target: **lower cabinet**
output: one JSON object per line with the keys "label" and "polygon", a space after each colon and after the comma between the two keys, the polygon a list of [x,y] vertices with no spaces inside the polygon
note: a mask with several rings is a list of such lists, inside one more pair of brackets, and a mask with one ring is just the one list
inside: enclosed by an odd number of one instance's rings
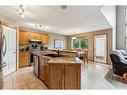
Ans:
{"label": "lower cabinet", "polygon": [[80,73],[81,69],[80,71],[80,66],[72,65],[65,65],[64,72],[65,72],[64,81],[64,88],[67,89],[80,89],[81,81],[80,82],[81,78],[80,80],[81,75],[80,77],[81,71]]}
{"label": "lower cabinet", "polygon": [[39,72],[39,77],[49,88],[50,89],[80,89],[81,87],[81,65],[79,64],[68,64],[70,63],[66,64],[52,64],[50,63],[49,65],[48,61],[49,59],[41,57],[40,59]]}
{"label": "lower cabinet", "polygon": [[56,65],[50,64],[50,76],[49,74],[50,78],[49,83],[49,88],[52,89],[63,89],[64,87],[64,83],[63,85],[64,79],[64,75],[61,73],[65,72],[63,70],[63,66],[61,65]]}
{"label": "lower cabinet", "polygon": [[39,70],[39,77],[48,87],[48,85],[49,80],[48,82],[49,77],[49,65],[47,63],[48,59],[46,59],[42,57],[41,59],[40,57]]}
{"label": "lower cabinet", "polygon": [[80,73],[81,75],[80,65],[67,65],[61,64],[63,65],[59,64],[51,64],[49,65],[50,67],[50,74],[49,72],[50,76],[49,74],[50,78],[49,87],[51,89],[80,89],[81,87],[81,77]]}
{"label": "lower cabinet", "polygon": [[19,52],[19,65],[20,69],[22,67],[30,66],[30,52]]}

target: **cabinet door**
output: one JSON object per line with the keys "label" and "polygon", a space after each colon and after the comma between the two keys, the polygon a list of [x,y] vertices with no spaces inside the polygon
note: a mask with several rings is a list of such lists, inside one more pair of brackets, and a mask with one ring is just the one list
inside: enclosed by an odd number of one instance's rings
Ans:
{"label": "cabinet door", "polygon": [[35,33],[31,32],[29,32],[29,35],[30,39],[35,39]]}
{"label": "cabinet door", "polygon": [[28,32],[20,31],[19,32],[19,44],[28,44],[29,40],[29,33]]}
{"label": "cabinet door", "polygon": [[42,40],[43,44],[48,44],[48,34],[40,34],[40,39]]}
{"label": "cabinet door", "polygon": [[64,87],[64,83],[63,85],[64,81],[64,80],[63,76],[64,78],[63,71],[64,73],[63,65],[49,65],[51,66],[50,70],[51,70],[50,74],[51,80],[50,79],[51,83],[49,87],[52,89],[63,89]]}
{"label": "cabinet door", "polygon": [[42,40],[40,38],[40,34],[38,33],[33,34],[35,35],[35,39],[38,40]]}
{"label": "cabinet door", "polygon": [[81,77],[80,74],[80,64],[79,66],[75,65],[77,66],[73,65],[65,65],[65,75],[64,80],[65,78],[64,83],[65,90],[66,89],[80,89],[81,80],[80,77]]}
{"label": "cabinet door", "polygon": [[20,53],[19,54],[19,67],[23,67],[30,66],[30,53],[28,52],[22,52]]}

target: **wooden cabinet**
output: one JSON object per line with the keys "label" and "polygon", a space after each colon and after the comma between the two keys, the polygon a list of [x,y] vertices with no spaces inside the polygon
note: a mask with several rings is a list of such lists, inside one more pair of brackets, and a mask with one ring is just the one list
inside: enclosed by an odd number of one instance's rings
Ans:
{"label": "wooden cabinet", "polygon": [[65,65],[64,72],[65,72],[64,81],[64,89],[80,89],[80,83],[81,85],[80,81],[81,83],[80,78],[80,71],[81,71],[79,66],[81,65],[77,66],[79,65],[75,66],[77,65]]}
{"label": "wooden cabinet", "polygon": [[49,88],[52,89],[63,89],[64,87],[64,83],[63,85],[64,80],[64,76],[63,73],[64,73],[63,69],[63,65],[55,65],[51,64],[50,67],[50,71],[51,69],[50,73],[50,77]]}
{"label": "wooden cabinet", "polygon": [[48,39],[49,39],[47,34],[43,34],[43,36],[41,33],[40,37],[43,43],[44,44],[48,44]]}
{"label": "wooden cabinet", "polygon": [[19,33],[19,44],[28,44],[29,40],[29,32],[21,31]]}
{"label": "wooden cabinet", "polygon": [[35,39],[35,35],[34,34],[36,33],[30,32],[29,33],[29,38],[31,39]]}
{"label": "wooden cabinet", "polygon": [[80,69],[80,65],[65,65],[57,64],[54,64],[50,65],[50,70],[51,68],[50,75],[51,76],[50,79],[49,85],[50,89],[80,89],[81,87],[81,80],[80,76],[81,78],[80,73],[81,75]]}
{"label": "wooden cabinet", "polygon": [[42,57],[40,57],[39,70],[39,78],[43,81],[44,81],[47,86],[49,81],[49,79],[48,81],[49,77],[49,65],[47,63],[48,59],[46,59]]}
{"label": "wooden cabinet", "polygon": [[30,53],[28,52],[20,52],[19,55],[19,65],[20,69],[22,67],[30,66]]}
{"label": "wooden cabinet", "polygon": [[39,78],[51,89],[80,89],[81,87],[81,64],[76,63],[74,64],[70,63],[72,64],[68,63],[64,64],[65,63],[61,64],[63,63],[49,63],[47,62],[51,59],[49,57],[49,59],[46,57],[40,56],[39,59],[40,59],[39,68]]}
{"label": "wooden cabinet", "polygon": [[44,81],[45,81],[45,64],[44,66],[45,62],[44,64],[44,58],[42,57],[40,58],[39,69],[39,78]]}
{"label": "wooden cabinet", "polygon": [[37,33],[23,30],[19,30],[19,44],[28,44],[30,39],[38,40],[42,40],[43,44],[48,44],[48,38],[49,40],[48,35],[48,34],[41,33]]}

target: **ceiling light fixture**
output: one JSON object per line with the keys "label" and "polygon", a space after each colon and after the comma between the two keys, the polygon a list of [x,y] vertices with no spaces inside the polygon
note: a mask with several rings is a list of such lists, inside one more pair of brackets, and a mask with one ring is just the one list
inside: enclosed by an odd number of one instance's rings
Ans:
{"label": "ceiling light fixture", "polygon": [[37,24],[34,26],[35,29],[43,31],[46,31],[46,26],[45,25]]}
{"label": "ceiling light fixture", "polygon": [[19,6],[19,10],[17,10],[22,18],[24,18],[24,14],[26,7],[27,6],[21,5]]}

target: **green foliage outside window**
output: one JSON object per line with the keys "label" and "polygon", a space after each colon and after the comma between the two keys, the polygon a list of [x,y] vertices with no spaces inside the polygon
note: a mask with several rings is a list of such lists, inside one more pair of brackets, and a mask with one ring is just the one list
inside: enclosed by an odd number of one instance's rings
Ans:
{"label": "green foliage outside window", "polygon": [[80,43],[79,39],[74,39],[73,42],[73,47],[75,48],[79,48]]}
{"label": "green foliage outside window", "polygon": [[88,48],[88,40],[83,38],[76,38],[78,39],[73,39],[73,48]]}

